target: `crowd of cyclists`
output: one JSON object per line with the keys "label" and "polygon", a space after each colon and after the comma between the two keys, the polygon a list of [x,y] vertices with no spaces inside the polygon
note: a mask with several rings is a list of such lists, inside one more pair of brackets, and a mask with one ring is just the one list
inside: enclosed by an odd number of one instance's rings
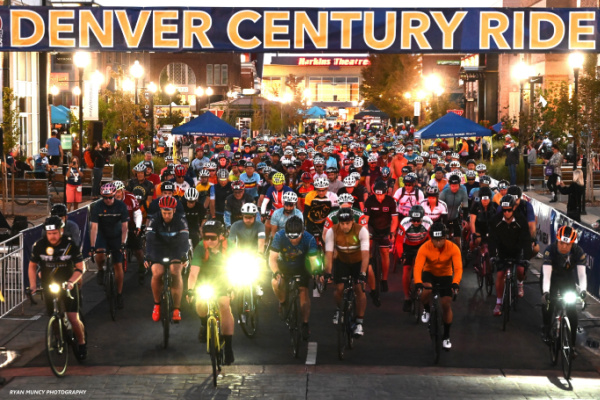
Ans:
{"label": "crowd of cyclists", "polygon": [[[239,248],[263,254],[272,274],[271,284],[282,314],[286,307],[286,277],[299,274],[303,340],[309,340],[310,303],[309,288],[313,274],[334,285],[335,307],[340,308],[343,276],[353,276],[357,307],[353,335],[361,338],[367,305],[366,286],[373,305],[381,306],[380,293],[387,292],[390,267],[401,266],[403,273],[404,311],[410,311],[409,291],[411,284],[421,293],[423,324],[429,321],[430,291],[422,290],[439,284],[443,317],[443,348],[451,350],[452,297],[458,295],[463,274],[473,256],[485,246],[495,261],[496,304],[492,315],[501,316],[506,260],[528,260],[537,255],[543,259],[541,284],[544,300],[551,304],[559,291],[578,289],[581,297],[586,297],[586,256],[576,243],[577,231],[567,226],[558,230],[557,241],[540,254],[536,238],[536,216],[518,188],[503,180],[497,182],[486,174],[486,165],[472,160],[461,161],[459,154],[436,145],[420,148],[419,141],[379,133],[359,134],[346,131],[284,137],[245,138],[227,143],[221,139],[193,146],[195,158],[166,156],[163,170],[155,170],[151,155],[133,168],[134,177],[127,182],[116,181],[102,185],[99,199],[90,205],[90,247],[98,267],[97,282],[102,285],[106,255],[111,255],[116,278],[118,308],[123,308],[124,255],[128,248],[138,261],[140,282],[149,269],[154,303],[151,315],[154,322],[161,319],[162,278],[166,268],[170,268],[174,323],[181,321],[182,301],[193,302],[202,323],[198,339],[206,341],[207,306],[199,299],[194,299],[193,289],[206,280],[216,285],[225,350],[225,365],[234,363],[233,345],[234,319],[230,306],[232,295],[223,267],[227,254]],[[35,282],[40,264],[42,288],[45,292],[50,279],[62,280],[75,295],[72,299],[62,298],[75,331],[81,358],[85,358],[87,349],[78,313],[79,283],[85,270],[78,231],[74,232],[64,205],[55,206],[44,224],[45,234],[33,247],[29,270],[29,281]],[[518,295],[522,298],[527,262],[517,269]],[[550,307],[544,310],[545,334],[549,323]],[[380,271],[373,266],[376,255],[381,261]]]}

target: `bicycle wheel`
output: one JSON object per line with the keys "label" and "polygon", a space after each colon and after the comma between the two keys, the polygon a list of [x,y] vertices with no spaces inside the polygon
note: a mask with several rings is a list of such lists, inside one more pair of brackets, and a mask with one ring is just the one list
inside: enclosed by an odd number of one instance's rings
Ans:
{"label": "bicycle wheel", "polygon": [[168,347],[170,333],[171,311],[171,298],[170,291],[167,289],[165,294],[163,294],[161,305],[161,316],[163,331],[163,349]]}
{"label": "bicycle wheel", "polygon": [[418,324],[420,320],[422,310],[422,306],[417,294],[417,292],[414,286],[414,282],[411,282],[411,287],[410,298],[412,303],[411,308],[412,317],[414,318],[416,324]]}
{"label": "bicycle wheel", "polygon": [[109,310],[111,318],[114,322],[116,319],[116,308],[117,310],[116,301],[116,285],[114,272],[112,269],[108,269],[107,278],[107,289],[106,287],[107,300],[109,304]]}
{"label": "bicycle wheel", "polygon": [[494,288],[493,272],[491,267],[488,252],[481,258],[481,268],[483,273],[485,277],[485,282],[486,292],[489,297],[492,293]]}
{"label": "bicycle wheel", "polygon": [[509,281],[505,281],[505,285],[503,297],[502,302],[503,327],[503,331],[505,331],[506,330],[506,326],[509,320],[510,316],[510,312],[511,290],[511,282]]}
{"label": "bicycle wheel", "polygon": [[249,287],[244,290],[242,298],[240,314],[240,325],[244,333],[247,337],[252,338],[256,335],[259,321],[258,312],[258,299],[253,294],[253,287]]}
{"label": "bicycle wheel", "polygon": [[218,334],[216,326],[216,321],[213,319],[211,319],[208,324],[209,348],[209,353],[210,355],[213,374],[213,384],[216,388],[217,385],[218,371],[217,355],[218,351],[217,346],[217,336]]}
{"label": "bicycle wheel", "polygon": [[513,276],[511,288],[511,298],[513,311],[517,311],[518,292],[516,276],[514,274]]}
{"label": "bicycle wheel", "polygon": [[53,315],[48,322],[46,333],[46,351],[51,370],[58,377],[63,377],[66,372],[68,363],[68,344],[64,337],[66,334],[66,330],[61,319],[55,315]]}
{"label": "bicycle wheel", "polygon": [[571,334],[572,334],[569,318],[565,315],[564,315],[561,322],[560,343],[563,375],[566,380],[570,379],[573,357],[573,346]]}
{"label": "bicycle wheel", "polygon": [[301,313],[299,305],[299,298],[297,295],[294,301],[290,303],[289,318],[289,327],[290,331],[293,354],[295,358],[299,358],[300,353],[301,331],[301,326],[302,320]]}
{"label": "bicycle wheel", "polygon": [[380,248],[379,246],[375,246],[374,250],[374,254],[372,266],[375,279],[375,289],[377,293],[380,293],[381,271],[382,270],[381,263],[381,259]]}
{"label": "bicycle wheel", "polygon": [[557,365],[559,357],[560,348],[561,342],[560,333],[561,335],[560,328],[560,320],[555,312],[551,321],[550,336],[549,348],[550,352],[551,360],[552,365]]}
{"label": "bicycle wheel", "polygon": [[354,336],[353,327],[355,323],[355,301],[353,298],[352,301],[348,303],[348,307],[347,307],[345,320],[346,324],[347,332],[347,346],[350,350],[354,348],[354,342],[355,338]]}
{"label": "bicycle wheel", "polygon": [[430,333],[432,341],[433,350],[434,358],[433,357],[434,364],[438,364],[439,362],[442,346],[442,335],[441,328],[442,330],[441,312],[439,312],[438,305],[435,299],[431,306],[430,323]]}
{"label": "bicycle wheel", "polygon": [[32,201],[28,198],[19,198],[15,197],[14,200],[15,203],[23,206],[28,204]]}
{"label": "bicycle wheel", "polygon": [[343,311],[338,311],[339,313],[337,329],[338,337],[338,356],[339,360],[344,360],[346,344],[347,344],[347,339],[348,333],[346,325],[346,315],[345,310],[341,310]]}
{"label": "bicycle wheel", "polygon": [[477,276],[477,280],[478,288],[482,290],[485,278],[485,267],[483,259],[483,256],[479,258],[479,260],[478,264],[475,268],[475,271]]}

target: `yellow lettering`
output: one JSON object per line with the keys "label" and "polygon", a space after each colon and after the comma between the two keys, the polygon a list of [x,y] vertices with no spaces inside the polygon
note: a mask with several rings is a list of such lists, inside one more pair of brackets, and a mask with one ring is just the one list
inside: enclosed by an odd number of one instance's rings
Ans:
{"label": "yellow lettering", "polygon": [[48,18],[49,22],[49,47],[75,47],[76,42],[74,38],[61,38],[60,33],[73,33],[74,31],[73,22],[66,24],[61,24],[60,19],[70,19],[74,20],[74,10],[49,10],[49,14]]}
{"label": "yellow lettering", "polygon": [[581,21],[590,21],[595,22],[595,12],[569,12],[569,24],[570,28],[569,33],[569,49],[574,50],[580,50],[595,49],[595,44],[594,40],[586,40],[580,39],[580,35],[594,35],[595,27],[595,23],[591,25],[581,25]]}
{"label": "yellow lettering", "polygon": [[166,24],[164,20],[177,20],[179,17],[179,13],[177,10],[169,11],[154,10],[153,26],[154,30],[153,35],[153,41],[154,47],[161,48],[179,48],[179,39],[165,39],[163,34],[170,33],[177,33],[177,24]]}
{"label": "yellow lettering", "polygon": [[[401,38],[401,49],[411,49],[411,38],[414,38],[418,45],[419,49],[431,49],[431,47],[425,36],[425,34],[430,27],[431,23],[429,18],[424,12],[403,12],[402,15]],[[413,19],[420,23],[416,26],[412,26]]]}
{"label": "yellow lettering", "polygon": [[[499,50],[510,50],[510,46],[503,35],[505,31],[509,28],[509,19],[507,15],[501,12],[489,11],[482,11],[480,15],[480,49],[490,49],[491,39],[493,39]],[[496,22],[499,24],[494,27],[490,26],[492,21]]]}
{"label": "yellow lettering", "polygon": [[[544,50],[553,48],[560,44],[565,35],[565,26],[563,21],[558,15],[548,12],[530,12],[530,50]],[[552,36],[548,39],[541,39],[541,31],[540,26],[543,21],[550,23],[554,29]]]}
{"label": "yellow lettering", "polygon": [[[11,31],[11,47],[29,47],[37,45],[43,38],[45,30],[45,24],[43,19],[39,14],[34,11],[22,9],[10,9]],[[32,34],[28,37],[21,36],[21,27],[23,22],[28,21],[33,25]]]}
{"label": "yellow lettering", "polygon": [[249,50],[260,46],[261,41],[255,36],[250,39],[243,39],[239,33],[239,26],[243,20],[249,20],[255,23],[262,17],[258,12],[250,10],[243,10],[234,14],[229,21],[227,28],[228,36],[232,44],[240,49]]}
{"label": "yellow lettering", "polygon": [[327,49],[328,45],[328,22],[327,20],[328,12],[318,12],[318,29],[313,25],[306,12],[302,11],[295,13],[295,32],[294,36],[295,40],[295,48],[302,49],[305,47],[304,35],[305,31],[309,38],[317,49]]}
{"label": "yellow lettering", "polygon": [[124,10],[115,10],[115,13],[128,48],[135,48],[139,47],[143,33],[150,19],[151,11],[145,10],[140,11],[136,25],[133,31],[129,21],[127,12]]}
{"label": "yellow lettering", "polygon": [[524,49],[524,29],[525,15],[522,11],[520,12],[515,12],[513,22],[514,20],[513,35],[513,49]]}
{"label": "yellow lettering", "polygon": [[352,25],[353,21],[360,21],[362,16],[360,12],[335,12],[331,12],[330,19],[333,21],[341,21],[341,49],[351,49],[352,43]]}
{"label": "yellow lettering", "polygon": [[[203,11],[193,11],[185,10],[183,13],[183,48],[193,48],[194,36],[200,44],[202,48],[212,48],[214,47],[208,38],[207,33],[212,25],[212,20],[210,15]],[[200,21],[200,25],[193,25],[196,20]]]}
{"label": "yellow lettering", "polygon": [[365,42],[371,49],[378,50],[384,50],[392,46],[396,38],[396,12],[386,12],[385,35],[383,39],[379,40],[375,38],[375,13],[371,11],[364,13],[364,38]]}
{"label": "yellow lettering", "polygon": [[467,14],[467,11],[460,11],[455,13],[452,18],[450,22],[446,20],[443,13],[439,11],[431,12],[431,13],[438,26],[442,30],[443,36],[443,49],[453,49],[454,38],[454,34],[456,30]]}
{"label": "yellow lettering", "polygon": [[289,23],[289,12],[277,11],[265,11],[264,16],[264,32],[265,40],[264,45],[265,49],[283,48],[288,50],[290,47],[290,41],[286,39],[275,39],[276,34],[289,34],[289,29],[287,25],[276,25],[277,20],[287,20]]}
{"label": "yellow lettering", "polygon": [[104,28],[102,28],[94,16],[91,10],[80,10],[80,17],[79,34],[80,36],[79,47],[84,47],[86,48],[90,46],[90,29],[102,47],[113,47],[114,42],[113,19],[113,14],[112,10],[107,10],[103,11]]}

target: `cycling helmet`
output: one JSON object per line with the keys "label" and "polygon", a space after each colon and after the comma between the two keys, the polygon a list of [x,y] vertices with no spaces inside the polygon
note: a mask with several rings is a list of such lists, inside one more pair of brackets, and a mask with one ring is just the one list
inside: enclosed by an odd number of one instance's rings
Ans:
{"label": "cycling helmet", "polygon": [[341,204],[345,203],[349,203],[353,204],[354,202],[354,198],[351,194],[347,193],[343,193],[338,196],[338,203]]}
{"label": "cycling helmet", "polygon": [[466,164],[467,166],[471,164],[476,164],[475,160],[471,159],[467,160]]}
{"label": "cycling helmet", "polygon": [[368,163],[377,163],[378,159],[376,158],[378,157],[372,154],[370,155],[369,155],[368,159]]}
{"label": "cycling helmet", "polygon": [[313,161],[313,163],[315,166],[320,165],[324,165],[325,163],[325,162],[324,158],[320,157],[315,157]]}
{"label": "cycling helmet", "polygon": [[183,165],[183,163],[188,163],[190,162],[188,157],[182,157],[180,160],[180,161]]}
{"label": "cycling helmet", "polygon": [[353,220],[353,212],[348,208],[343,208],[341,209],[340,209],[337,215],[339,223],[340,222],[352,222]]}
{"label": "cycling helmet", "polygon": [[453,153],[455,152],[451,153],[451,158],[455,159],[459,159],[460,157],[458,153]]}
{"label": "cycling helmet", "polygon": [[439,194],[439,189],[437,185],[433,185],[431,186],[427,186],[425,190],[425,192],[428,197],[431,196],[438,196]]}
{"label": "cycling helmet", "polygon": [[557,240],[568,244],[569,243],[573,243],[576,241],[577,237],[577,231],[571,227],[569,226],[562,226],[558,229],[557,234]]}
{"label": "cycling helmet", "polygon": [[101,196],[106,197],[112,197],[114,196],[116,192],[116,188],[114,184],[112,183],[105,183],[101,188],[100,192]]}
{"label": "cycling helmet", "polygon": [[490,188],[488,187],[483,187],[479,189],[477,196],[481,199],[482,199],[485,197],[487,197],[489,199],[493,198],[492,197],[492,192]]}
{"label": "cycling helmet", "polygon": [[422,159],[428,158],[430,157],[428,152],[421,152],[420,155],[420,157],[424,158]]}
{"label": "cycling helmet", "polygon": [[298,155],[305,154],[306,156],[307,152],[306,149],[305,149],[301,147],[301,148],[298,149],[297,152]]}
{"label": "cycling helmet", "polygon": [[471,180],[475,179],[477,175],[476,171],[471,170],[467,170],[465,173],[466,178]]}
{"label": "cycling helmet", "polygon": [[258,212],[258,207],[253,203],[246,203],[242,205],[241,210],[241,214],[244,215],[251,215],[255,216]]}
{"label": "cycling helmet", "polygon": [[224,225],[220,221],[214,220],[208,220],[210,221],[206,221],[202,227],[202,234],[205,235],[209,233],[216,234],[217,236],[221,236],[225,234],[225,230]]}
{"label": "cycling helmet", "polygon": [[406,185],[406,183],[415,183],[417,179],[416,180],[416,176],[412,173],[408,173],[403,179],[403,181]]}
{"label": "cycling helmet", "polygon": [[140,163],[136,165],[135,165],[133,169],[134,172],[145,172],[146,170],[146,165],[145,167],[144,163]]}
{"label": "cycling helmet", "polygon": [[55,230],[62,229],[64,226],[63,220],[60,217],[56,216],[51,216],[47,218],[46,218],[44,222],[44,227],[45,231]]}
{"label": "cycling helmet", "polygon": [[65,204],[60,203],[53,205],[53,206],[51,210],[51,216],[55,216],[62,217],[67,215],[67,208]]}
{"label": "cycling helmet", "polygon": [[304,183],[308,183],[312,181],[312,177],[309,172],[305,172],[301,175],[301,179]]}
{"label": "cycling helmet", "polygon": [[284,156],[292,156],[293,154],[293,150],[287,149],[289,150],[285,150],[284,152]]}
{"label": "cycling helmet", "polygon": [[387,177],[389,176],[391,172],[389,167],[381,167],[381,174],[383,177]]}
{"label": "cycling helmet", "polygon": [[485,175],[481,177],[480,178],[480,184],[485,184],[490,185],[491,183],[491,177]]}
{"label": "cycling helmet", "polygon": [[165,158],[165,162],[173,162],[174,160],[173,156],[166,156]]}
{"label": "cycling helmet", "polygon": [[387,193],[387,186],[385,182],[381,181],[377,181],[374,186],[373,189],[373,193],[376,194],[382,195]]}
{"label": "cycling helmet", "polygon": [[40,154],[47,154],[48,152],[48,150],[44,147],[43,146],[40,150]]}
{"label": "cycling helmet", "polygon": [[477,172],[482,171],[486,171],[487,169],[486,165],[482,163],[476,165],[476,170]]}
{"label": "cycling helmet", "polygon": [[349,175],[355,179],[355,182],[359,182],[361,178],[361,176],[359,172],[353,172]]}
{"label": "cycling helmet", "polygon": [[446,237],[446,229],[445,225],[441,222],[437,221],[430,227],[429,234],[432,239],[441,239]]}
{"label": "cycling helmet", "polygon": [[237,181],[232,182],[231,186],[233,190],[243,190],[245,189],[245,185],[243,181],[239,180],[235,180]]}
{"label": "cycling helmet", "polygon": [[326,173],[332,173],[337,174],[339,172],[337,168],[338,167],[329,167],[326,169]]}
{"label": "cycling helmet", "polygon": [[516,203],[515,199],[512,195],[508,195],[508,194],[501,198],[500,205],[503,208],[514,208],[514,207]]}
{"label": "cycling helmet", "polygon": [[174,191],[174,185],[173,183],[169,181],[166,181],[161,184],[161,192],[168,191]]}
{"label": "cycling helmet", "polygon": [[293,161],[291,159],[285,158],[281,160],[281,162],[282,166],[287,167],[291,165],[292,165]]}
{"label": "cycling helmet", "polygon": [[269,156],[267,155],[265,155],[261,157],[261,161],[265,163],[270,162],[271,162],[271,160]]}
{"label": "cycling helmet", "polygon": [[497,186],[499,190],[505,190],[509,188],[509,182],[505,180],[501,180],[500,182],[499,180],[498,186]]}
{"label": "cycling helmet", "polygon": [[150,161],[144,161],[143,163],[146,168],[146,169],[148,168],[152,168],[150,169],[154,170],[153,163]]}
{"label": "cycling helmet", "polygon": [[395,153],[404,153],[405,151],[405,147],[403,146],[398,146],[395,151],[397,152]]}
{"label": "cycling helmet", "polygon": [[434,160],[439,160],[440,158],[437,154],[433,154],[429,157],[431,160],[436,159]]}
{"label": "cycling helmet", "polygon": [[406,174],[411,172],[411,167],[407,166],[403,166],[405,167],[402,167],[401,171],[402,173],[406,173]]}
{"label": "cycling helmet", "polygon": [[292,191],[286,191],[288,192],[284,192],[282,196],[282,201],[285,203],[297,203],[298,197],[296,193]]}
{"label": "cycling helmet", "polygon": [[295,215],[287,219],[285,226],[285,235],[290,239],[295,239],[301,236],[304,230],[303,222],[301,218]]}
{"label": "cycling helmet", "polygon": [[507,194],[512,196],[515,197],[515,200],[520,199],[522,195],[522,191],[518,186],[514,185],[508,188]]}
{"label": "cycling helmet", "polygon": [[322,177],[321,177],[314,179],[314,185],[315,189],[325,189],[329,187],[329,182],[326,178]]}
{"label": "cycling helmet", "polygon": [[207,163],[206,168],[209,170],[216,170],[217,168],[217,164],[214,162],[209,162],[211,163]]}
{"label": "cycling helmet", "polygon": [[177,201],[174,197],[170,196],[164,196],[160,198],[159,203],[159,207],[162,209],[175,209],[177,205]]}
{"label": "cycling helmet", "polygon": [[413,205],[409,211],[409,215],[412,220],[422,220],[425,214],[425,212],[422,206],[418,205]]}
{"label": "cycling helmet", "polygon": [[424,158],[420,156],[419,156],[415,158],[415,163],[419,164],[423,164],[424,162]]}
{"label": "cycling helmet", "polygon": [[209,169],[202,169],[201,171],[200,169],[199,176],[202,177],[209,177],[210,175],[209,171],[207,170]]}
{"label": "cycling helmet", "polygon": [[460,163],[457,161],[451,161],[450,164],[449,164],[451,168],[460,168]]}
{"label": "cycling helmet", "polygon": [[246,168],[251,167],[251,168],[255,168],[255,164],[252,161],[248,160],[247,162],[246,160],[245,166]]}
{"label": "cycling helmet", "polygon": [[114,186],[115,184],[116,191],[120,190],[124,190],[125,188],[125,186],[122,181],[116,180],[118,181],[113,181]]}
{"label": "cycling helmet", "polygon": [[354,187],[356,183],[356,179],[351,175],[344,178],[343,182],[345,187]]}
{"label": "cycling helmet", "polygon": [[448,179],[448,183],[452,185],[453,184],[460,184],[461,182],[461,180],[459,176],[455,174],[452,174]]}
{"label": "cycling helmet", "polygon": [[191,187],[192,188],[187,189],[184,195],[185,199],[188,201],[197,201],[199,197],[199,193],[195,188]]}
{"label": "cycling helmet", "polygon": [[364,161],[362,157],[355,157],[353,162],[353,166],[356,168],[359,168],[363,167],[364,163]]}
{"label": "cycling helmet", "polygon": [[285,177],[283,173],[279,172],[275,174],[272,179],[272,184],[275,185],[283,185],[285,181]]}
{"label": "cycling helmet", "polygon": [[298,159],[297,159],[287,168],[291,167],[292,168],[297,168],[301,167],[302,163],[302,161]]}
{"label": "cycling helmet", "polygon": [[179,164],[174,167],[175,176],[180,177],[181,177],[185,176],[187,171],[186,167],[180,164]]}
{"label": "cycling helmet", "polygon": [[257,170],[259,173],[262,172],[265,167],[267,167],[267,164],[264,162],[259,162],[257,165]]}

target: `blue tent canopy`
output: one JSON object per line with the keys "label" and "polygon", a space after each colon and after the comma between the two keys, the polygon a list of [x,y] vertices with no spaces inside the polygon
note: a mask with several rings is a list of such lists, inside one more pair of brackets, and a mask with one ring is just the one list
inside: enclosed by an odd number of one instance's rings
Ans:
{"label": "blue tent canopy", "polygon": [[313,106],[313,107],[306,111],[305,114],[304,118],[307,119],[317,119],[324,118],[327,114],[327,112],[321,108],[317,106]]}
{"label": "blue tent canopy", "polygon": [[500,132],[502,129],[502,124],[503,124],[502,122],[498,122],[498,123],[492,126],[491,128],[496,132]]}
{"label": "blue tent canopy", "polygon": [[63,105],[57,105],[59,106],[55,106],[59,109],[63,111],[68,115],[71,111],[70,108],[67,107]]}
{"label": "blue tent canopy", "polygon": [[438,119],[420,130],[416,133],[416,137],[422,139],[448,138],[492,136],[492,131],[470,120],[451,112]]}
{"label": "blue tent canopy", "polygon": [[223,137],[240,137],[241,135],[240,131],[236,129],[210,112],[206,112],[200,116],[180,126],[173,129],[171,133],[175,135],[197,135]]}
{"label": "blue tent canopy", "polygon": [[54,124],[68,124],[70,123],[69,119],[69,115],[62,109],[58,107],[51,105],[51,123]]}

